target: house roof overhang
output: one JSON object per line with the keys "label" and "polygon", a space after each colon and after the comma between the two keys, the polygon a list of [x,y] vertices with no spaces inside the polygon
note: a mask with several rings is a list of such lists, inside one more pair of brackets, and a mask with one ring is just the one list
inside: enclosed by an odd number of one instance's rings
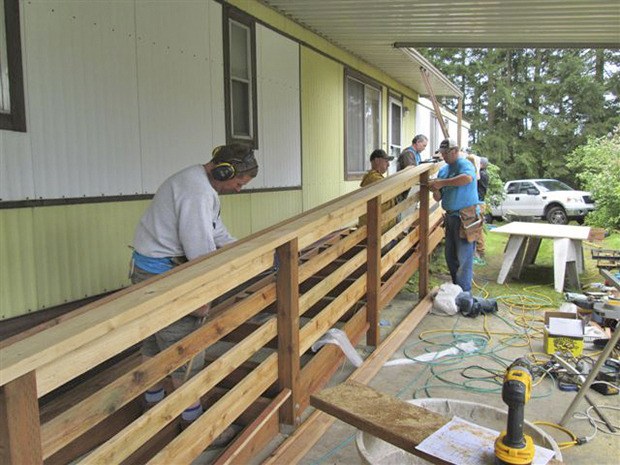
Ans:
{"label": "house roof overhang", "polygon": [[415,47],[425,47],[588,48],[620,48],[620,7],[617,0],[412,0],[260,0],[265,4],[377,68],[422,95],[428,94],[422,76],[422,69],[427,69],[434,94],[440,96],[461,96],[461,91],[417,52]]}

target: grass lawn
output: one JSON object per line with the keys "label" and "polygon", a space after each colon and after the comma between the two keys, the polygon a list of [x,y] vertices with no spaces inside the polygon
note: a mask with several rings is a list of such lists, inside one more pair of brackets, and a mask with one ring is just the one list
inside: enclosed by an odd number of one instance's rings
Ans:
{"label": "grass lawn", "polygon": [[[502,285],[496,283],[503,259],[503,252],[509,236],[502,234],[492,234],[485,230],[486,246],[486,265],[480,266],[474,265],[474,295],[497,298],[511,296],[526,296],[543,303],[545,307],[557,308],[565,301],[562,293],[558,293],[554,289],[553,256],[553,241],[549,239],[543,239],[534,265],[526,267],[523,271],[519,280],[509,279]],[[583,242],[584,250],[585,272],[580,275],[580,281],[583,289],[587,290],[589,284],[604,281],[596,266],[596,261],[591,258],[591,250],[600,248],[620,250],[620,232],[615,231],[600,243]],[[443,246],[436,249],[431,264],[431,287],[438,286],[450,279],[443,253]],[[414,287],[410,284],[409,288],[413,291],[417,291],[417,282]],[[496,223],[492,226],[501,225],[501,223]]]}

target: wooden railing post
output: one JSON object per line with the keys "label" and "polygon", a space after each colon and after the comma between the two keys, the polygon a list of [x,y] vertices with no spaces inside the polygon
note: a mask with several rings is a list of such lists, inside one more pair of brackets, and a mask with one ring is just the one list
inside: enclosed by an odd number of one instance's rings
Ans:
{"label": "wooden railing post", "polygon": [[429,292],[429,238],[429,197],[430,191],[428,187],[429,176],[429,172],[427,171],[420,175],[420,200],[419,223],[419,264],[418,271],[419,283],[418,292],[420,300],[424,298]]}
{"label": "wooden railing post", "polygon": [[369,325],[367,336],[367,344],[373,346],[378,346],[380,342],[379,325],[379,312],[381,277],[381,208],[380,195],[371,199],[367,203],[367,318]]}
{"label": "wooden railing post", "polygon": [[10,465],[28,465],[33,464],[40,465],[43,461],[40,423],[35,371],[32,371],[0,387],[0,463]]}
{"label": "wooden railing post", "polygon": [[[278,376],[280,389],[290,388],[291,395],[280,410],[280,421],[286,424],[296,426],[300,424],[300,399],[302,395],[300,391],[300,355],[299,332],[299,293],[298,260],[298,240],[296,238],[278,247],[276,251],[279,263],[276,286],[277,294],[278,334]],[[309,392],[302,394],[309,396]]]}

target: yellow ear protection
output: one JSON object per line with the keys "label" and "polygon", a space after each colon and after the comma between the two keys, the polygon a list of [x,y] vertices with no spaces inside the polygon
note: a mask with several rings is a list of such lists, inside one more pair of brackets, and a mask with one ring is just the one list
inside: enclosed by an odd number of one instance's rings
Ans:
{"label": "yellow ear protection", "polygon": [[227,162],[220,162],[215,165],[211,173],[214,179],[218,181],[226,181],[231,179],[235,177],[236,171],[233,165]]}
{"label": "yellow ear protection", "polygon": [[[218,162],[214,161],[214,167],[211,172],[214,179],[218,181],[226,181],[232,179],[240,172],[247,171],[255,167],[256,163],[253,157],[253,151],[251,150],[240,159],[231,158],[227,161]],[[213,159],[216,159],[221,150],[227,146],[217,146],[212,153]]]}

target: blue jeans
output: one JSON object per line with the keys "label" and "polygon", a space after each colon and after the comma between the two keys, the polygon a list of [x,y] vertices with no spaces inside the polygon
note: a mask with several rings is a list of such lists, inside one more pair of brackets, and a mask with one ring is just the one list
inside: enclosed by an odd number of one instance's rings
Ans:
{"label": "blue jeans", "polygon": [[459,233],[461,222],[459,216],[451,215],[445,216],[445,258],[453,283],[459,285],[463,291],[471,291],[473,276],[473,261],[475,249],[475,242],[470,242],[460,237]]}

